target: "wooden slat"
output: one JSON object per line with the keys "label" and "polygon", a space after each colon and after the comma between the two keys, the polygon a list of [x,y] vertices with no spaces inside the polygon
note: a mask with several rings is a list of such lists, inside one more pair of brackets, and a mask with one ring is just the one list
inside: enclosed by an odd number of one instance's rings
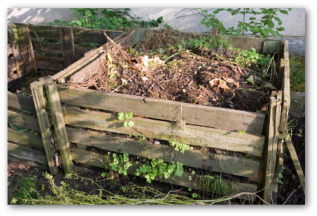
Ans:
{"label": "wooden slat", "polygon": [[54,43],[52,42],[38,41],[33,40],[32,42],[33,48],[36,51],[43,52],[47,52],[55,54],[62,54],[61,44]]}
{"label": "wooden slat", "polygon": [[286,40],[283,41],[284,47],[283,53],[284,61],[283,81],[282,86],[283,95],[282,112],[282,116],[281,125],[280,129],[283,133],[284,134],[288,133],[287,124],[291,98],[290,97],[290,69],[289,60],[288,41]]}
{"label": "wooden slat", "polygon": [[28,148],[11,143],[8,143],[8,156],[15,157],[19,159],[28,160],[26,161],[31,161],[42,164],[47,164],[47,162],[45,154],[43,152],[29,148]]}
{"label": "wooden slat", "polygon": [[126,134],[138,135],[142,135],[146,137],[164,140],[175,140],[180,142],[197,146],[201,146],[213,148],[217,148],[230,151],[242,152],[247,154],[261,157],[262,155],[264,140],[264,136],[259,136],[217,129],[188,125],[184,127],[180,127],[168,122],[141,118],[132,118],[135,124],[133,128],[123,127],[123,122],[118,120],[113,116],[111,114],[102,112],[85,110],[72,107],[65,107],[65,124],[80,127]]}
{"label": "wooden slat", "polygon": [[21,54],[19,50],[19,45],[17,41],[18,37],[16,26],[13,24],[9,24],[8,27],[8,39],[10,43],[12,52],[14,58],[16,63],[16,67],[17,73],[18,78],[21,77],[25,69],[24,68],[23,60]]}
{"label": "wooden slat", "polygon": [[129,95],[105,92],[81,88],[70,88],[66,85],[59,85],[58,88],[62,104],[63,103],[79,106],[83,106],[92,108],[117,112],[132,112],[136,115],[146,116],[147,117],[171,121],[178,121],[182,120],[188,124],[198,125],[228,130],[241,131],[248,133],[257,135],[262,133],[265,115],[261,113],[243,111],[199,105],[193,105],[186,103],[165,100],[155,99]]}
{"label": "wooden slat", "polygon": [[39,150],[43,150],[44,152],[44,148],[41,137],[30,133],[19,132],[14,130],[10,128],[8,128],[8,141],[16,143],[24,146],[33,148]]}
{"label": "wooden slat", "polygon": [[40,130],[39,127],[37,120],[35,117],[27,115],[22,113],[18,113],[10,110],[8,110],[8,123],[26,128],[36,131],[38,131]]}
{"label": "wooden slat", "polygon": [[[73,30],[75,43],[76,42],[88,43],[92,43],[103,44],[107,42],[107,41],[104,35],[104,30],[98,30],[86,29],[74,28]],[[113,39],[122,34],[124,33],[121,31],[111,31],[107,30],[106,32],[108,36],[112,39]]]}
{"label": "wooden slat", "polygon": [[60,40],[59,29],[59,28],[55,26],[51,26],[39,25],[28,24],[28,25],[30,32],[30,36],[35,39],[37,39],[37,36],[39,39],[44,38],[50,40]]}
{"label": "wooden slat", "polygon": [[186,151],[183,153],[175,151],[173,147],[159,144],[153,144],[141,142],[132,139],[119,137],[112,137],[105,134],[100,134],[96,132],[71,128],[67,128],[68,137],[70,142],[87,146],[91,146],[110,151],[122,153],[126,152],[132,155],[148,158],[162,159],[167,162],[181,162],[186,166],[202,169],[207,169],[208,171],[212,171],[231,174],[239,176],[252,177],[256,177],[258,174],[260,162],[256,160],[244,158],[235,158],[230,156],[210,154],[211,153],[203,153],[199,151]]}
{"label": "wooden slat", "polygon": [[296,151],[289,135],[287,134],[285,139],[286,145],[288,149],[292,160],[298,176],[302,187],[305,194],[305,177],[299,161],[298,156],[297,157]]}
{"label": "wooden slat", "polygon": [[70,65],[77,60],[75,58],[75,54],[74,37],[72,28],[68,28],[64,27],[59,29],[60,35],[61,44],[62,52],[64,60],[64,66],[66,67]]}
{"label": "wooden slat", "polygon": [[13,57],[9,57],[8,60],[8,73],[10,73],[16,70],[16,65],[15,61]]}
{"label": "wooden slat", "polygon": [[266,202],[272,203],[272,186],[274,178],[275,170],[275,165],[274,163],[276,159],[276,155],[277,147],[276,149],[274,144],[275,134],[275,130],[274,126],[275,122],[276,107],[277,101],[275,97],[271,97],[270,99],[269,120],[267,136],[267,144],[266,163],[266,167],[264,184],[264,188],[263,197]]}
{"label": "wooden slat", "polygon": [[35,61],[36,59],[38,69],[43,69],[59,71],[64,69],[65,68],[64,64],[64,60],[61,58],[52,57],[44,56],[35,56]]}
{"label": "wooden slat", "polygon": [[87,80],[99,71],[101,67],[104,67],[105,63],[106,54],[102,54],[102,55],[90,63],[70,77],[69,82],[72,83],[81,83]]}
{"label": "wooden slat", "polygon": [[53,175],[57,174],[58,168],[57,170],[57,165],[54,160],[54,155],[56,152],[54,148],[54,141],[51,129],[51,125],[48,117],[47,108],[47,101],[46,101],[44,92],[43,87],[45,81],[40,82],[34,82],[30,85],[37,116],[42,138],[42,141],[44,146],[45,152],[47,159],[49,168],[52,175]]}
{"label": "wooden slat", "polygon": [[[203,183],[202,176],[198,175],[193,175],[190,173],[184,172],[182,177],[174,176],[168,179],[162,178],[157,178],[156,180],[185,187],[202,190],[211,191],[211,189],[206,190]],[[87,165],[103,168],[107,165],[105,160],[103,156],[99,154],[92,152],[87,151],[87,150],[71,148],[71,151],[73,159],[76,162]],[[236,194],[242,192],[249,192],[253,193],[257,191],[257,184],[244,183],[234,182],[227,180],[222,179],[223,184],[228,184],[228,188],[232,188],[231,190],[224,192],[223,196],[224,195]],[[138,167],[142,165],[141,163],[138,164],[132,163],[132,166],[126,172],[131,175],[135,175],[135,172]],[[189,176],[191,176],[193,180],[189,180]],[[252,201],[255,197],[251,197]]]}
{"label": "wooden slat", "polygon": [[72,159],[70,153],[68,140],[63,117],[62,110],[59,97],[56,86],[54,83],[45,86],[46,88],[47,102],[48,100],[49,109],[52,122],[54,129],[54,134],[55,140],[59,146],[59,150],[61,157],[64,170],[65,173],[71,173],[73,172],[73,168]]}
{"label": "wooden slat", "polygon": [[24,75],[31,73],[36,73],[37,69],[33,51],[32,42],[31,44],[29,29],[27,25],[23,24],[16,24],[18,38],[16,39],[18,40],[17,42],[19,45],[19,51],[22,57],[22,58],[24,65],[25,70],[23,74]]}
{"label": "wooden slat", "polygon": [[10,107],[21,110],[26,111],[32,114],[35,114],[35,109],[34,105],[33,100],[32,98],[19,95],[17,95],[8,91],[8,107]]}

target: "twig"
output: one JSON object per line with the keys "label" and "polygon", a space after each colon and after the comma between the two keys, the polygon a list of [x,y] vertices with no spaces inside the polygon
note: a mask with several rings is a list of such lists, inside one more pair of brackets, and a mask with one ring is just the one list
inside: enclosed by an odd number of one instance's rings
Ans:
{"label": "twig", "polygon": [[[112,93],[116,91],[124,85],[124,83],[123,83],[111,92]],[[127,81],[127,82],[133,78],[136,74],[135,74],[131,76]]]}
{"label": "twig", "polygon": [[285,205],[288,201],[289,199],[296,190],[292,191],[292,193],[288,196],[287,200],[282,204]]}
{"label": "twig", "polygon": [[122,54],[127,60],[129,59],[129,55],[123,50],[121,46],[115,43],[106,33],[106,31],[104,31],[104,34],[107,40],[111,42]]}
{"label": "twig", "polygon": [[171,58],[179,54],[180,53],[176,53],[172,55],[163,61],[164,65],[166,61]]}

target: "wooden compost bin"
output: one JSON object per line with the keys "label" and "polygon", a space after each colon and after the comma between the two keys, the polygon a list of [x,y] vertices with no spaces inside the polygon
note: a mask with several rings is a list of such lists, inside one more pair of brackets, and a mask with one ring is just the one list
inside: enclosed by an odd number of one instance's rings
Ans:
{"label": "wooden compost bin", "polygon": [[[272,93],[270,106],[267,112],[252,112],[206,106],[114,93],[110,93],[88,89],[80,88],[68,83],[71,76],[79,73],[86,76],[82,77],[87,80],[93,71],[98,71],[105,56],[107,44],[89,52],[82,58],[55,75],[42,79],[31,84],[33,99],[14,94],[8,92],[9,107],[32,114],[36,113],[36,117],[10,110],[8,111],[9,123],[31,129],[39,133],[18,132],[8,129],[9,155],[38,163],[48,165],[52,174],[56,174],[58,167],[62,167],[65,172],[74,172],[74,163],[104,168],[107,162],[102,154],[94,151],[87,150],[86,147],[94,147],[103,150],[154,159],[162,159],[166,162],[181,162],[185,166],[233,176],[232,180],[222,180],[222,184],[228,185],[228,190],[224,191],[223,195],[237,194],[245,191],[242,198],[252,200],[256,200],[255,192],[264,189],[260,194],[265,203],[272,203],[276,200],[278,174],[282,165],[282,137],[281,133],[285,128],[289,106],[289,68],[288,41],[277,41],[264,39],[231,37],[236,48],[249,49],[253,47],[262,52],[267,53],[277,52],[280,83],[280,88]],[[111,136],[103,132],[142,136],[159,140],[174,140],[190,145],[222,150],[228,154],[206,153],[189,149],[183,153],[175,151],[171,146],[141,143],[133,139]],[[156,180],[186,187],[209,191],[212,188],[206,188],[204,176],[185,172],[182,177],[175,176],[168,179],[161,178]],[[135,30],[120,39],[121,46],[132,46],[140,40],[147,41],[146,30]],[[133,112],[134,127],[123,127],[121,122],[113,117],[110,112]],[[134,164],[128,170],[128,174],[135,175],[136,168],[143,164]],[[235,157],[234,152],[242,153],[244,157]],[[176,125],[180,122],[186,123],[182,128]],[[240,182],[233,179],[245,179]]]}

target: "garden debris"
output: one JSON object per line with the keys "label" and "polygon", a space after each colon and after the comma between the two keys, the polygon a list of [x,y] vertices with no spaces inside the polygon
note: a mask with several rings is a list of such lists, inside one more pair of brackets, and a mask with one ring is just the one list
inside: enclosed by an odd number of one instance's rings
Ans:
{"label": "garden debris", "polygon": [[[124,49],[113,41],[109,40],[113,45],[107,52],[105,66],[97,73],[87,81],[82,82],[80,86],[99,90],[159,99],[178,101],[195,104],[230,108],[251,111],[260,110],[268,101],[272,88],[268,82],[260,79],[255,76],[256,72],[252,67],[243,67],[232,61],[237,53],[237,51],[219,47],[215,49],[195,48],[191,50],[183,49],[176,49],[175,43],[186,36],[180,36],[177,31],[160,31],[163,37],[156,35],[153,42],[150,38],[146,44],[140,43],[133,48],[133,54],[130,47]],[[164,46],[174,44],[168,48],[164,48]],[[167,37],[171,34],[172,38]],[[147,38],[154,36],[148,35]],[[263,89],[259,90],[258,86]]]}

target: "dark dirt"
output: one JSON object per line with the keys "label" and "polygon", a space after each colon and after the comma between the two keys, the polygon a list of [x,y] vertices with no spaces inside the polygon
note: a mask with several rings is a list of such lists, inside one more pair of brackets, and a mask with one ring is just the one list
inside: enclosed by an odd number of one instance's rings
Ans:
{"label": "dark dirt", "polygon": [[[283,166],[285,167],[284,171],[282,172],[283,178],[282,180],[283,184],[279,184],[279,193],[277,201],[278,204],[305,204],[305,194],[302,188],[299,180],[294,166],[291,158],[289,154],[288,149],[284,145],[284,162]],[[305,117],[297,119],[290,116],[289,126],[291,129],[290,134],[292,134],[292,142],[294,146],[302,168],[305,175]]]}

